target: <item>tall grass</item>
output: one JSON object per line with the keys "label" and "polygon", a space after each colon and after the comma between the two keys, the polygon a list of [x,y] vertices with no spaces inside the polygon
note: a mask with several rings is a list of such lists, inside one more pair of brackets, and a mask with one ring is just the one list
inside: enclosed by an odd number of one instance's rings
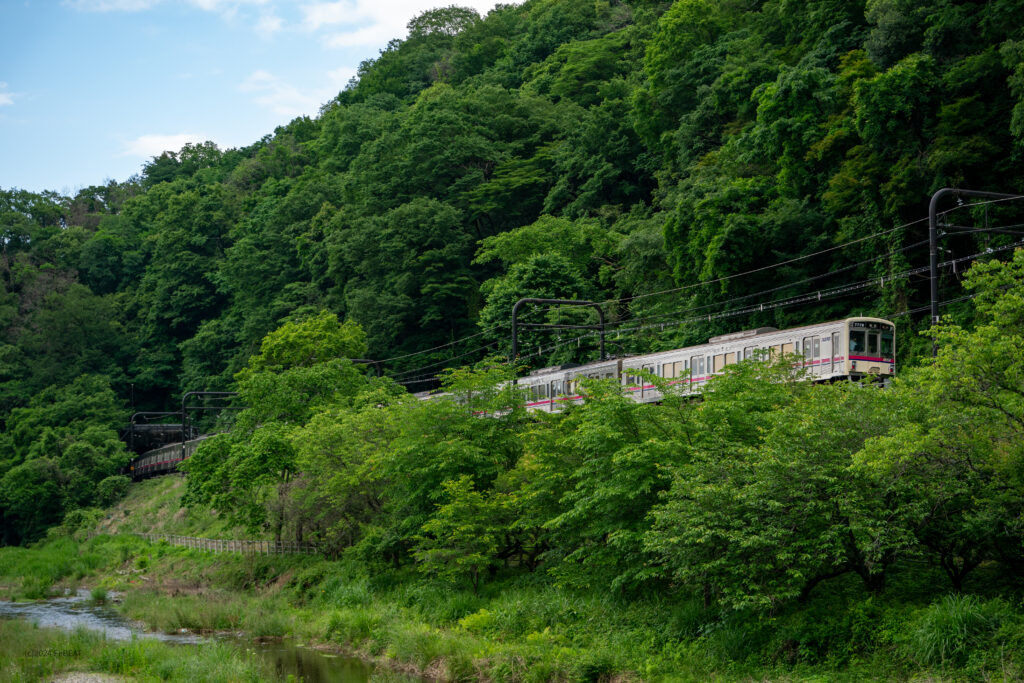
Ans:
{"label": "tall grass", "polygon": [[1018,647],[1024,644],[1024,622],[1003,599],[997,598],[983,602],[977,596],[956,594],[947,596],[914,614],[901,640],[905,653],[921,666],[964,667],[971,657],[998,650],[1009,642]]}
{"label": "tall grass", "polygon": [[275,674],[263,660],[246,656],[230,645],[214,642],[193,646],[174,645],[152,640],[135,640],[128,642],[108,641],[98,634],[82,630],[73,633],[35,627],[25,621],[0,621],[0,683],[47,680],[64,671],[86,671],[129,676],[140,680],[205,681],[214,683],[273,681]]}
{"label": "tall grass", "polygon": [[282,598],[267,598],[257,601],[248,597],[217,591],[196,595],[171,596],[148,590],[139,590],[126,593],[119,610],[130,618],[145,623],[152,629],[165,632],[174,632],[184,629],[197,632],[220,631],[241,631],[253,637],[281,637],[296,634],[294,612]]}
{"label": "tall grass", "polygon": [[[810,603],[791,605],[773,614],[729,613],[704,608],[702,597],[682,590],[636,595],[574,591],[557,586],[542,574],[500,577],[487,583],[478,595],[468,588],[427,580],[412,570],[376,569],[351,560],[333,562],[311,557],[246,557],[198,552],[119,537],[100,537],[79,545],[63,541],[35,549],[0,549],[0,575],[26,581],[43,567],[34,593],[40,594],[58,577],[99,571],[105,588],[122,588],[127,576],[135,582],[118,609],[158,630],[227,631],[333,642],[373,656],[399,660],[444,679],[522,681],[770,679],[887,680],[942,669],[942,675],[1020,679],[1024,660],[1024,610],[1009,601],[953,596],[922,608],[927,591],[914,586],[868,596],[854,577],[819,587]],[[26,583],[18,589],[31,594],[34,587]],[[140,568],[150,581],[138,581]]]}

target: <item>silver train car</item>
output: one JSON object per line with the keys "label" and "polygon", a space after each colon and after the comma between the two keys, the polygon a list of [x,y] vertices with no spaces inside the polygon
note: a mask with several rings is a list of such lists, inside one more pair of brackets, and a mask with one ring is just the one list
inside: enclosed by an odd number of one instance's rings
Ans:
{"label": "silver train car", "polygon": [[668,385],[683,385],[683,393],[699,393],[710,378],[732,364],[753,358],[772,358],[795,353],[803,356],[802,364],[810,380],[860,379],[872,375],[884,381],[895,374],[895,324],[888,320],[868,317],[854,317],[846,319],[788,329],[762,328],[714,337],[702,345],[569,367],[563,366],[539,369],[517,381],[527,392],[527,409],[555,412],[567,404],[582,401],[583,397],[576,391],[577,378],[616,379],[637,402],[658,402],[663,396],[654,384],[642,381],[638,371],[642,370],[668,381]]}

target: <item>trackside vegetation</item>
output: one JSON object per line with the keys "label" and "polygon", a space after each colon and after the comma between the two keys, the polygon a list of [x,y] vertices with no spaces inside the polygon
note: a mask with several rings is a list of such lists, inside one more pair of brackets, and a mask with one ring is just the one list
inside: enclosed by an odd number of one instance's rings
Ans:
{"label": "trackside vegetation", "polygon": [[[268,333],[326,310],[363,330],[366,355],[418,391],[438,369],[475,363],[489,353],[508,355],[510,306],[521,297],[605,300],[613,353],[624,354],[702,344],[712,335],[771,325],[781,329],[860,314],[897,319],[901,369],[928,352],[928,341],[914,333],[927,325],[928,286],[914,270],[927,265],[928,197],[942,186],[1011,193],[1024,191],[1024,32],[1017,0],[673,0],[530,0],[496,7],[485,16],[459,6],[435,7],[410,21],[407,33],[361,64],[354,80],[312,116],[298,117],[237,150],[201,142],[155,156],[132,178],[84,187],[70,196],[0,188],[0,544],[37,541],[70,510],[110,505],[124,490],[117,477],[127,458],[115,435],[134,411],[172,411],[187,390],[231,390]],[[988,232],[944,232],[940,289],[943,311],[969,324],[972,308],[959,299],[958,279],[976,253],[1004,256],[1024,210],[1021,200],[960,206],[950,199],[942,222]],[[525,330],[520,345],[534,367],[594,357],[596,339]],[[523,322],[594,323],[587,310],[536,308]]]}
{"label": "trackside vegetation", "polygon": [[[586,386],[587,401],[560,414],[528,413],[498,366],[450,373],[447,396],[421,402],[400,391],[389,380],[351,373],[345,340],[361,339],[354,329],[320,314],[271,333],[239,382],[250,402],[233,431],[205,442],[188,462],[183,503],[254,531],[317,543],[325,556],[246,557],[204,553],[107,534],[83,542],[85,528],[56,530],[41,547],[0,551],[0,573],[10,596],[40,597],[52,586],[75,581],[128,592],[119,610],[158,629],[222,630],[332,645],[384,663],[450,680],[780,680],[1019,679],[1024,673],[1023,478],[1024,409],[1019,372],[1024,365],[1024,249],[1008,261],[979,264],[965,276],[977,314],[972,329],[946,323],[932,331],[940,344],[937,359],[905,371],[890,385],[802,382],[790,363],[747,362],[728,367],[699,399],[671,395],[660,405],[639,405],[603,381]],[[316,356],[301,340],[337,350]]]}

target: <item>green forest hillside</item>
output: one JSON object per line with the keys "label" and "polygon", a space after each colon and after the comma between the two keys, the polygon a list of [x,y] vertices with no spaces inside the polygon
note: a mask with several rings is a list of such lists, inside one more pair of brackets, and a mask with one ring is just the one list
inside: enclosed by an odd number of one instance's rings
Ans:
{"label": "green forest hillside", "polygon": [[[681,0],[671,3],[532,0],[497,8],[484,18],[456,6],[429,11],[410,22],[408,35],[361,65],[356,79],[313,118],[297,118],[246,148],[221,150],[209,142],[156,156],[132,179],[84,188],[72,197],[8,189],[0,192],[3,251],[0,266],[0,511],[6,544],[36,538],[71,509],[117,498],[124,482],[106,479],[126,460],[115,431],[134,409],[172,409],[186,389],[231,389],[265,336],[282,325],[329,310],[365,332],[363,353],[412,390],[427,388],[438,370],[508,353],[510,304],[524,295],[605,300],[619,354],[702,341],[712,334],[771,324],[779,327],[857,313],[893,317],[902,325],[901,361],[913,361],[926,342],[916,337],[928,291],[917,268],[927,263],[925,210],[930,193],[945,186],[1010,192],[1023,187],[1020,157],[1024,135],[1024,33],[1020,3],[895,0],[824,2]],[[594,339],[526,335],[527,364],[593,357]],[[1018,223],[1019,203],[1005,202],[963,208],[949,222],[994,228]],[[944,239],[945,259],[1012,244],[1013,235],[987,232]],[[942,299],[957,299],[963,263],[943,271]],[[553,310],[535,313],[555,322],[590,322],[583,313]],[[815,291],[825,295],[799,305],[777,304]],[[945,310],[970,318],[969,302]]]}

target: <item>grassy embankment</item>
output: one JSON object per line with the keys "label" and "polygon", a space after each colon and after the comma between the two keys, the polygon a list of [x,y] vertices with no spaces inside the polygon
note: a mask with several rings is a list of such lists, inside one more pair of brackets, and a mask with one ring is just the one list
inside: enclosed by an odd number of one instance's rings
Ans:
{"label": "grassy embankment", "polygon": [[[1024,609],[998,577],[980,569],[970,595],[932,599],[941,575],[917,574],[913,583],[892,584],[882,596],[865,596],[857,580],[839,579],[819,587],[813,600],[772,616],[710,613],[696,600],[653,595],[627,598],[609,594],[582,594],[561,589],[541,575],[498,577],[479,591],[427,581],[413,571],[370,571],[356,563],[298,556],[248,558],[192,551],[122,535],[102,536],[82,542],[63,537],[30,549],[0,549],[0,596],[39,598],[52,586],[126,590],[120,611],[159,630],[240,631],[255,637],[285,636],[335,647],[399,667],[451,680],[837,680],[1021,680],[1024,676]],[[173,506],[176,483],[167,479],[143,483],[100,526],[107,529],[129,509],[132,528],[141,528],[145,515]],[[174,522],[158,522],[166,533],[201,535],[199,526],[189,526],[191,511]],[[224,537],[224,529],[211,524],[207,535]],[[144,505],[139,493],[153,494]]]}
{"label": "grassy embankment", "polygon": [[175,535],[187,535],[214,538],[250,538],[243,529],[234,528],[213,512],[182,507],[181,498],[185,490],[185,478],[181,475],[165,475],[131,484],[127,497],[106,511],[94,528],[96,532],[112,534],[122,533],[153,533]]}

